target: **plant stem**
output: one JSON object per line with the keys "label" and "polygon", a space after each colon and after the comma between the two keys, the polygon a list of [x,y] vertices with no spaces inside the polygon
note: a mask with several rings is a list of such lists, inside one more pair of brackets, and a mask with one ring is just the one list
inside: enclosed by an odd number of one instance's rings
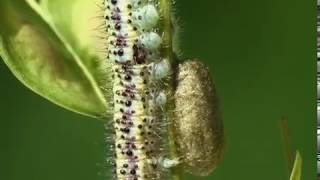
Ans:
{"label": "plant stem", "polygon": [[[175,73],[176,67],[176,61],[173,56],[172,41],[172,35],[171,12],[171,0],[160,0],[160,7],[162,12],[163,20],[163,25],[162,23],[163,31],[163,39],[164,47],[162,51],[162,55],[164,59],[167,59],[170,63],[170,77],[168,81],[168,84],[166,88],[167,93],[169,96],[166,109],[166,115],[168,123],[167,129],[168,133],[169,151],[170,159],[177,159],[178,157],[175,140],[175,134],[173,121],[175,114],[174,116],[175,103],[173,95],[174,95],[176,84],[175,79],[176,71]],[[180,180],[182,175],[180,166],[176,166],[171,169],[171,180]]]}
{"label": "plant stem", "polygon": [[286,156],[288,172],[288,175],[289,177],[292,170],[293,164],[293,160],[292,149],[290,141],[289,132],[288,121],[284,118],[282,118],[280,122],[281,133],[282,137],[283,144],[285,156]]}

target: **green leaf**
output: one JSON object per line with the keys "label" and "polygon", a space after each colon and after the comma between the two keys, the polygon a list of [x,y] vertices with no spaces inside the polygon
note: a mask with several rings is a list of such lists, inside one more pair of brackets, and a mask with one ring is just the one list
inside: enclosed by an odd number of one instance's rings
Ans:
{"label": "green leaf", "polygon": [[294,165],[291,173],[290,180],[299,180],[301,179],[302,163],[302,158],[298,150],[296,153],[296,155]]}
{"label": "green leaf", "polygon": [[[105,87],[109,84],[107,82],[111,80],[109,70],[111,69],[109,64],[107,64],[104,51],[105,51],[105,38],[107,34],[104,27],[103,10],[99,5],[100,1],[96,2],[98,0],[67,0],[69,1],[61,0],[42,0],[38,3],[35,3],[35,0],[27,0],[33,9],[40,13],[63,37],[70,45],[78,55],[83,58],[80,59],[91,73],[101,88],[110,90],[111,86]],[[109,95],[112,93],[105,92]]]}
{"label": "green leaf", "polygon": [[[76,51],[72,45],[57,29],[46,15],[36,9],[34,1],[28,1],[30,4],[25,1],[15,0],[0,0],[0,54],[5,62],[16,77],[29,88],[51,101],[70,110],[93,117],[105,117],[109,108],[107,104],[106,98],[100,88],[107,88],[98,86],[97,79],[93,77],[93,66],[88,67],[84,62],[83,58],[89,59],[95,56],[84,56]],[[101,71],[97,67],[95,71]]]}

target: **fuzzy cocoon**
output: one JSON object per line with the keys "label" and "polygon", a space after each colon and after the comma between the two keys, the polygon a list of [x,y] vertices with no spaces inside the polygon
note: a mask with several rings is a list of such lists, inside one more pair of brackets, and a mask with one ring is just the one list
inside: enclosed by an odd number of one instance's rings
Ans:
{"label": "fuzzy cocoon", "polygon": [[177,88],[174,96],[176,109],[175,112],[174,126],[176,138],[177,150],[182,159],[184,170],[194,175],[205,176],[212,172],[217,166],[223,157],[224,147],[224,134],[222,117],[219,108],[219,103],[217,97],[217,93],[214,87],[214,84],[207,68],[199,62],[195,61],[187,61],[179,65],[177,76]]}

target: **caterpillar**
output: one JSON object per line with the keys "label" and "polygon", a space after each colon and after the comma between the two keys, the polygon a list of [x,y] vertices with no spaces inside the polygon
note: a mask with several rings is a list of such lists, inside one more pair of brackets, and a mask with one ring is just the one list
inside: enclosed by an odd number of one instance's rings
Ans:
{"label": "caterpillar", "polygon": [[131,0],[104,0],[105,11],[104,15],[107,34],[107,61],[111,62],[113,73],[113,100],[114,108],[113,119],[115,132],[114,135],[114,157],[115,177],[119,180],[155,180],[161,178],[161,168],[157,160],[160,156],[161,152],[161,146],[158,126],[160,123],[162,115],[161,107],[166,101],[166,96],[164,91],[158,88],[157,80],[165,77],[167,73],[165,62],[161,60],[159,49],[161,45],[162,40],[156,27],[159,20],[159,15],[157,7],[153,1]]}
{"label": "caterpillar", "polygon": [[[89,96],[84,96],[86,100],[93,98],[98,98],[88,104],[84,103],[78,107],[71,103],[64,104],[74,111],[95,117],[101,118],[109,116],[109,109],[112,109],[112,123],[107,123],[106,128],[115,130],[112,136],[107,135],[105,139],[112,139],[114,156],[114,177],[119,180],[141,180],[152,179],[157,180],[163,177],[165,173],[160,172],[169,169],[173,180],[180,180],[182,168],[194,175],[206,175],[210,173],[221,159],[223,150],[223,124],[219,116],[215,90],[211,87],[212,83],[206,67],[196,62],[184,62],[176,69],[179,50],[175,43],[178,39],[176,35],[178,30],[174,24],[176,20],[171,15],[171,0],[103,0],[104,21],[103,39],[107,49],[105,64],[97,61],[101,59],[90,55],[89,62],[80,63],[80,55],[84,60],[91,54],[91,49],[84,48],[84,53],[76,54],[82,45],[73,47],[74,44],[82,44],[88,38],[78,42],[75,38],[64,38],[65,32],[70,36],[69,29],[60,32],[60,25],[49,14],[43,19],[48,26],[43,29],[53,28],[50,32],[50,40],[58,40],[54,45],[64,44],[58,52],[57,57],[75,58],[75,72],[85,73],[77,79],[73,74],[69,77],[68,72],[63,84],[76,84],[80,87],[89,86],[73,93],[89,93]],[[165,153],[161,136],[163,126],[166,130],[168,159]],[[30,41],[19,34],[13,38],[12,44],[19,44],[19,40],[25,40],[24,45]],[[32,1],[27,1],[40,16],[43,12]],[[32,51],[26,51],[28,56],[43,58],[43,54],[38,54]],[[9,57],[10,47],[6,47],[2,42],[5,57]],[[103,100],[110,101],[113,106],[109,107]],[[162,24],[158,25],[160,18],[159,12],[162,13]],[[63,92],[66,87],[59,87],[58,91]],[[86,107],[99,102],[99,106]],[[19,30],[20,25],[17,30],[25,32],[24,26]],[[70,68],[72,64],[67,63],[65,68]],[[97,85],[101,85],[101,92],[99,92]],[[11,63],[7,59],[6,63],[11,67]],[[109,80],[110,70],[112,75],[112,80]],[[101,66],[105,72],[100,74]],[[6,7],[12,3],[3,3]],[[99,107],[99,111],[94,111],[95,107]],[[105,100],[101,94],[105,92]],[[30,21],[30,27],[35,24]],[[110,84],[112,84],[112,89],[110,94]],[[11,8],[8,12],[15,12]],[[52,98],[49,92],[48,99]],[[111,93],[113,98],[108,98]],[[97,83],[93,81],[102,81]],[[63,21],[63,25],[67,24]],[[99,77],[103,74],[103,78]]]}

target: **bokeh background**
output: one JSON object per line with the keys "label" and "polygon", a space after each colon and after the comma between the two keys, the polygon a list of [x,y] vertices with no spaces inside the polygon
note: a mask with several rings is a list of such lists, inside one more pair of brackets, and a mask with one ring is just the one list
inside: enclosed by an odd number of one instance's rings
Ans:
{"label": "bokeh background", "polygon": [[[316,1],[307,0],[303,1],[295,0],[267,0],[263,1],[249,0],[214,0],[208,1],[176,0],[176,12],[181,21],[183,27],[182,42],[183,58],[196,57],[210,67],[218,89],[224,115],[226,146],[225,158],[218,168],[208,177],[204,178],[194,177],[187,175],[185,179],[190,180],[232,180],[236,179],[245,180],[284,180],[288,179],[285,155],[284,155],[279,126],[280,119],[285,116],[289,123],[291,143],[294,149],[299,149],[303,157],[303,180],[309,180],[316,179]],[[50,103],[27,89],[13,77],[2,61],[0,64],[0,180],[103,180],[107,179],[104,175],[106,171],[104,167],[105,158],[104,131],[102,122],[75,114]]]}

